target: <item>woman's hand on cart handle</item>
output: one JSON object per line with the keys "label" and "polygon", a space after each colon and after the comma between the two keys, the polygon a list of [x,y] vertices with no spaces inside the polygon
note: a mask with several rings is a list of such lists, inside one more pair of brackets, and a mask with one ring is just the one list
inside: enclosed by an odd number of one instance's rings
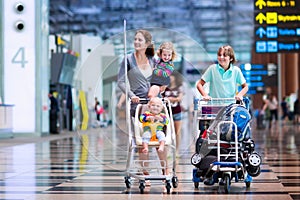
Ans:
{"label": "woman's hand on cart handle", "polygon": [[139,103],[140,102],[140,98],[137,96],[132,96],[131,98],[131,102],[134,103]]}

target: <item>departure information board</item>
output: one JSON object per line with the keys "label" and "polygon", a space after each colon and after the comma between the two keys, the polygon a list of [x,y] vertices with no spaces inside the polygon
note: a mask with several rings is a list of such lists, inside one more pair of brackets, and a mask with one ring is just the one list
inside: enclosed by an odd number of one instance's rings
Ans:
{"label": "departure information board", "polygon": [[248,63],[246,64],[242,64],[241,63],[240,68],[245,78],[249,88],[247,94],[253,94],[260,93],[264,92],[264,88],[268,86],[274,86],[278,85],[278,66],[272,63],[268,63],[267,65],[257,64],[252,64]]}
{"label": "departure information board", "polygon": [[255,26],[254,30],[255,40],[255,47],[256,53],[281,53],[296,52],[300,52],[300,0],[254,0],[254,18]]}

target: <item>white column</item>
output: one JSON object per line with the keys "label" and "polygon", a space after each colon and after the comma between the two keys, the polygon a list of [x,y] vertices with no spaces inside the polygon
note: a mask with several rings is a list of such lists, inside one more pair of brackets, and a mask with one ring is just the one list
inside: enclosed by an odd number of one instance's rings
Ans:
{"label": "white column", "polygon": [[[3,30],[4,38],[4,49],[5,49],[3,58],[4,60],[4,102],[8,104],[13,104],[15,105],[13,113],[14,118],[13,127],[15,132],[34,132],[35,130],[35,84],[35,27],[35,4],[34,0],[27,0],[17,1],[11,0],[13,1],[4,1],[4,25]],[[22,2],[23,10],[19,7],[20,11],[17,11],[16,5],[20,2]]]}

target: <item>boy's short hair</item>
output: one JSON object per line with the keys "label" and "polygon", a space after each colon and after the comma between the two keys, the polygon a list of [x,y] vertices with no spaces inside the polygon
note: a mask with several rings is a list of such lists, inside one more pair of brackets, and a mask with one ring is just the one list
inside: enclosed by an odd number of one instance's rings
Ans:
{"label": "boy's short hair", "polygon": [[220,55],[222,51],[224,51],[225,56],[229,56],[231,60],[230,63],[232,63],[232,64],[236,62],[237,61],[235,57],[235,54],[233,48],[229,45],[225,45],[220,47],[219,46],[218,53],[216,54]]}

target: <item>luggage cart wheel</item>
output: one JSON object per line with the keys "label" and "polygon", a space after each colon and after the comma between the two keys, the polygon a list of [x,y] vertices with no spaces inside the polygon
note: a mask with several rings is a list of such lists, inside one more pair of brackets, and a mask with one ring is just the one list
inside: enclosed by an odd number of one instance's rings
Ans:
{"label": "luggage cart wheel", "polygon": [[173,188],[177,188],[178,186],[178,179],[175,175],[173,178],[172,176],[172,182]]}
{"label": "luggage cart wheel", "polygon": [[230,184],[231,184],[230,180],[230,176],[228,175],[224,175],[224,179],[223,177],[224,181],[224,186],[225,192],[227,195],[230,191]]}
{"label": "luggage cart wheel", "polygon": [[131,188],[131,181],[130,177],[127,176],[123,179],[125,179],[126,188],[129,189]]}
{"label": "luggage cart wheel", "polygon": [[194,182],[194,185],[195,189],[198,189],[199,186],[199,182]]}
{"label": "luggage cart wheel", "polygon": [[196,153],[192,155],[191,160],[191,164],[193,164],[195,166],[199,165],[201,161],[202,157],[201,159],[202,156],[200,154]]}
{"label": "luggage cart wheel", "polygon": [[170,180],[167,180],[166,183],[166,188],[167,194],[170,194],[171,189],[171,185]]}
{"label": "luggage cart wheel", "polygon": [[139,187],[141,195],[142,194],[144,193],[145,185],[145,180],[140,180]]}

